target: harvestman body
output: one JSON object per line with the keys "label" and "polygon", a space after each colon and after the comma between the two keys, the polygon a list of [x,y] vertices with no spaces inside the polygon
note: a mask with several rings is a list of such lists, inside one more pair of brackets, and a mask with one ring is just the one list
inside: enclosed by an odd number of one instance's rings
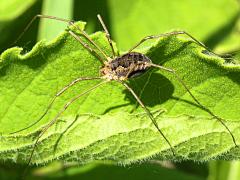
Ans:
{"label": "harvestman body", "polygon": [[20,36],[17,40],[22,36],[36,18],[43,18],[54,19],[59,21],[63,21],[68,23],[81,32],[81,33],[101,54],[101,55],[82,40],[81,37],[76,34],[72,31],[68,30],[69,34],[82,44],[88,50],[96,55],[103,65],[100,71],[101,77],[83,77],[76,79],[70,83],[57,93],[48,106],[46,110],[40,118],[35,122],[25,128],[12,133],[11,134],[19,132],[24,130],[38,123],[46,114],[51,107],[56,98],[66,91],[68,88],[81,81],[88,80],[102,79],[105,80],[76,96],[66,103],[62,110],[58,112],[54,119],[49,122],[41,131],[35,142],[32,152],[29,159],[28,164],[29,165],[36,147],[40,139],[47,130],[56,122],[59,117],[71,104],[82,96],[92,91],[98,87],[110,81],[116,81],[120,83],[127,88],[131,93],[147,114],[158,131],[163,138],[165,139],[169,146],[174,156],[175,154],[174,149],[171,144],[167,137],[162,132],[152,114],[136,94],[133,90],[125,81],[130,78],[135,77],[147,71],[151,67],[155,67],[173,74],[176,78],[183,86],[193,99],[197,103],[199,107],[207,112],[213,117],[217,119],[226,129],[231,136],[233,142],[236,147],[237,145],[234,136],[226,125],[221,118],[216,115],[211,111],[199,102],[195,97],[190,91],[184,82],[173,69],[166,68],[162,66],[152,63],[150,59],[146,55],[132,51],[137,47],[145,41],[151,39],[169,36],[173,35],[184,34],[191,38],[196,43],[210,51],[206,46],[197,40],[189,34],[183,31],[176,31],[155,36],[148,36],[143,39],[136,45],[132,48],[125,54],[120,56],[115,53],[109,33],[100,15],[97,16],[105,32],[113,54],[112,58],[107,56],[99,46],[82,30],[74,24],[74,22],[64,19],[51,16],[41,15],[36,15],[33,19],[28,25]]}

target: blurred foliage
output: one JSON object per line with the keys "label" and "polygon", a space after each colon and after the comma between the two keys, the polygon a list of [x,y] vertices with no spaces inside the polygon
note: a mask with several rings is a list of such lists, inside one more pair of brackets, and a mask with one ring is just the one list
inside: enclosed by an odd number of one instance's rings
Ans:
{"label": "blurred foliage", "polygon": [[7,1],[5,0],[0,0],[0,5],[1,3],[0,10],[0,20],[7,21],[15,19],[18,16],[22,14],[31,6],[35,3],[35,0],[27,0],[23,2],[24,1],[18,0]]}
{"label": "blurred foliage", "polygon": [[[101,29],[95,14],[100,13],[104,18],[105,22],[109,28],[114,40],[118,43],[120,49],[125,50],[144,36],[152,34],[157,34],[170,31],[174,29],[186,30],[198,39],[206,43],[209,47],[213,48],[219,52],[234,52],[240,50],[240,31],[239,8],[239,1],[235,0],[180,0],[167,1],[161,0],[152,0],[148,1],[140,0],[84,0],[66,1],[64,12],[54,10],[46,6],[47,2],[43,2],[40,0],[10,0],[12,1],[0,0],[0,52],[10,47],[32,18],[37,14],[43,13],[77,20],[83,20],[88,22],[88,31],[93,32]],[[35,174],[29,179],[52,179],[56,178],[71,179],[76,179],[80,178],[87,179],[112,179],[121,176],[127,179],[140,179],[144,177],[148,177],[154,179],[160,178],[169,179],[204,179],[208,176],[207,164],[199,165],[192,162],[187,162],[184,164],[177,164],[171,163],[179,170],[163,168],[159,165],[154,165],[144,164],[137,167],[129,167],[125,168],[112,165],[91,164],[83,167],[72,167],[66,168],[68,173],[64,174],[66,170],[59,169],[55,167],[58,171],[52,175],[48,173],[38,174],[38,168],[31,173]],[[232,180],[239,179],[239,162],[215,162],[210,163],[209,176],[209,180],[216,180],[227,179]],[[54,22],[42,28],[39,33],[38,22],[35,22],[30,29],[25,35],[16,45],[23,46],[27,52],[36,42],[38,36],[44,37],[43,32],[50,32],[44,28],[55,28]],[[2,162],[0,166],[0,179],[18,179],[24,168],[14,164],[10,164]],[[48,33],[49,37],[54,37],[56,32],[63,30],[63,29]],[[55,1],[52,5],[61,8],[59,1]],[[240,53],[236,53],[236,62],[239,62]],[[53,168],[50,164],[50,172]]]}
{"label": "blurred foliage", "polygon": [[[86,180],[94,180],[92,179],[103,180],[109,179],[120,180],[124,179],[127,180],[131,180],[135,179],[140,180],[146,180],[144,179],[153,180],[161,178],[159,177],[164,177],[164,179],[171,180],[179,179],[186,180],[203,180],[206,178],[206,174],[204,175],[188,172],[181,171],[181,169],[175,169],[175,167],[167,168],[163,167],[164,163],[167,164],[170,162],[150,161],[145,163],[137,165],[138,164],[123,167],[114,165],[109,163],[101,164],[103,163],[93,163],[83,166],[71,164],[65,164],[58,162],[52,163],[47,166],[34,169],[28,175],[25,180],[47,180],[64,179],[73,180],[77,179]],[[4,168],[1,168],[0,174],[1,180],[8,179],[18,179],[22,174],[23,167],[18,167],[11,165],[6,166],[5,164]],[[12,170],[14,166],[15,170]]]}
{"label": "blurred foliage", "polygon": [[209,163],[210,173],[208,180],[239,180],[240,178],[240,162],[238,161],[227,161],[229,162],[223,161],[213,161]]}
{"label": "blurred foliage", "polygon": [[[239,48],[240,40],[236,38],[237,35],[239,36],[239,6],[236,0],[191,0],[184,0],[160,1],[152,0],[148,1],[140,0],[129,0],[128,3],[122,3],[122,0],[110,1],[111,22],[114,38],[120,47],[126,49],[130,48],[137,41],[147,35],[156,34],[167,32],[174,30],[185,30],[198,39],[204,42],[209,47],[213,49],[217,47],[224,47],[229,50],[230,47]],[[228,40],[228,44],[224,42]],[[235,38],[232,38],[233,35]]]}
{"label": "blurred foliage", "polygon": [[[22,13],[18,14],[14,13],[9,13],[9,17],[1,18],[0,21],[0,32],[1,36],[0,41],[0,52],[1,52],[6,49],[13,46],[13,44],[18,37],[23,31],[23,30],[33,17],[41,12],[41,7],[42,1],[33,1],[36,3],[32,3],[32,1],[26,1],[22,3],[24,1],[19,0],[17,6],[14,6],[16,11],[16,9],[20,9],[24,10],[24,9],[27,5],[30,7],[26,9]],[[36,42],[38,30],[38,24],[37,22],[31,27],[31,31],[28,31],[24,37],[24,38],[19,41],[18,45],[26,48],[26,50],[29,50]],[[1,0],[0,3],[0,7],[4,7],[4,4],[8,5],[7,2],[11,2],[12,1]],[[0,16],[5,13],[4,11],[0,11]],[[24,6],[22,9],[21,6]]]}

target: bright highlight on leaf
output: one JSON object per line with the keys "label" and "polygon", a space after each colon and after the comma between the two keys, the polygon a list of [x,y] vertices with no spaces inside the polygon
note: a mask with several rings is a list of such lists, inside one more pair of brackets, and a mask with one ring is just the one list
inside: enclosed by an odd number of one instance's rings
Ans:
{"label": "bright highlight on leaf", "polygon": [[[177,160],[190,159],[198,161],[208,160],[213,158],[228,159],[235,159],[239,158],[238,148],[234,146],[231,137],[224,127],[196,104],[178,81],[171,74],[154,69],[151,70],[139,77],[129,81],[130,85],[140,97],[146,106],[150,108],[158,122],[159,126],[174,147],[177,156],[173,156],[166,141],[161,137],[143,110],[137,104],[132,95],[116,82],[112,82],[103,86],[82,98],[71,106],[40,140],[33,158],[32,163],[44,163],[58,158],[68,162],[77,161],[81,164],[97,160],[108,160],[119,163],[129,163],[157,155],[159,159]],[[1,56],[0,67],[0,131],[2,135],[0,139],[0,158],[5,161],[10,160],[25,164],[28,160],[32,146],[42,126],[51,121],[66,102],[72,97],[98,83],[100,80],[83,82],[76,85],[59,97],[47,116],[39,123],[33,127],[14,135],[7,135],[31,124],[39,118],[45,110],[52,97],[63,87],[74,79],[81,77],[94,77],[99,75],[100,61],[66,32],[65,32],[51,42],[41,41],[27,54],[22,53],[22,49],[17,47],[6,50]],[[184,80],[192,92],[200,102],[210,109],[217,115],[226,120],[225,122],[235,137],[238,145],[240,142],[239,122],[240,92],[240,66],[225,63],[224,59],[212,55],[188,39],[184,36],[163,38],[143,44],[137,51],[146,54],[155,63],[174,69]],[[111,50],[103,32],[98,32],[91,35],[95,42],[109,54]]]}

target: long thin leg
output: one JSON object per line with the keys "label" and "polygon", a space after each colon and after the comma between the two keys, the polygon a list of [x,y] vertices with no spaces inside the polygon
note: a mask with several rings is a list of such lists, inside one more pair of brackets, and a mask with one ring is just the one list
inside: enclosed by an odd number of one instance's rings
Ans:
{"label": "long thin leg", "polygon": [[171,32],[162,34],[156,35],[147,36],[141,40],[141,41],[131,48],[128,52],[131,52],[132,51],[140,45],[147,40],[152,39],[163,37],[166,37],[174,35],[184,34],[191,38],[191,39],[199,45],[203,47],[209,51],[217,55],[216,53],[212,52],[212,50],[210,49],[201,42],[188,33],[184,31],[175,31]]}
{"label": "long thin leg", "polygon": [[20,132],[29,128],[33,126],[42,120],[43,118],[47,113],[52,106],[56,99],[58,97],[63,93],[69,88],[75,84],[81,81],[86,80],[91,80],[102,79],[99,77],[81,77],[79,78],[78,78],[74,80],[64,87],[56,94],[55,95],[47,107],[47,108],[40,118],[38,120],[26,127],[21,129],[14,132],[9,133],[12,134],[14,134]]}
{"label": "long thin leg", "polygon": [[116,56],[113,46],[109,31],[108,30],[103,20],[102,19],[101,15],[99,13],[97,16],[106,34],[106,36],[110,45],[112,50],[113,58]]}
{"label": "long thin leg", "polygon": [[43,15],[39,14],[35,16],[34,16],[32,20],[31,20],[23,31],[16,40],[13,44],[17,44],[15,43],[18,42],[25,33],[30,27],[34,21],[38,18],[53,19],[59,21],[65,22],[69,24],[70,25],[71,25],[82,33],[84,37],[88,39],[90,43],[96,47],[106,59],[107,60],[109,59],[105,52],[93,41],[85,31],[80,29],[79,27],[74,24],[74,21],[62,18],[60,18],[53,16]]}
{"label": "long thin leg", "polygon": [[55,123],[56,123],[57,120],[68,107],[75,101],[84,95],[89,93],[98,87],[110,81],[104,81],[102,82],[101,82],[87,90],[82,93],[79,94],[73,98],[65,104],[61,111],[59,111],[57,115],[44,127],[43,128],[37,138],[32,149],[27,165],[27,167],[24,172],[24,174],[26,173],[33,156],[35,150],[38,143],[40,139],[51,126]]}
{"label": "long thin leg", "polygon": [[192,98],[201,108],[207,112],[213,117],[215,118],[224,126],[231,136],[233,142],[236,147],[239,146],[236,143],[235,137],[234,136],[230,130],[224,122],[223,122],[224,120],[216,115],[209,109],[200,103],[191,92],[187,86],[184,82],[182,78],[180,78],[180,76],[172,69],[167,68],[156,64],[149,63],[150,66],[159,68],[160,69],[167,71],[173,74],[176,78],[183,86]]}
{"label": "long thin leg", "polygon": [[87,44],[85,43],[84,42],[81,38],[72,31],[69,30],[68,33],[72,36],[78,41],[79,41],[81,45],[82,45],[88,50],[92,53],[94,53],[98,58],[101,62],[103,64],[104,64],[104,60],[102,58],[97,52],[98,51],[96,51]]}
{"label": "long thin leg", "polygon": [[161,130],[158,125],[152,114],[149,110],[138,97],[131,87],[130,87],[125,83],[121,81],[118,81],[122,84],[128,89],[138,102],[145,111],[150,119],[151,119],[152,122],[157,129],[158,131],[164,139],[165,139],[169,146],[174,156],[175,156],[175,153],[173,148],[170,142]]}

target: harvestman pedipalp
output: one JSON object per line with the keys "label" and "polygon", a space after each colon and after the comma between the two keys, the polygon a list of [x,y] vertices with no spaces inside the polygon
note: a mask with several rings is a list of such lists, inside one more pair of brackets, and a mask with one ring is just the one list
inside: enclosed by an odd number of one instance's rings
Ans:
{"label": "harvestman pedipalp", "polygon": [[89,93],[100,86],[111,81],[116,81],[123,85],[134,97],[139,104],[144,110],[160,134],[166,141],[169,146],[174,156],[175,154],[174,149],[168,139],[161,130],[158,125],[153,115],[140,99],[129,85],[125,81],[129,79],[137,76],[147,71],[150,67],[154,67],[164,71],[166,71],[174,75],[177,80],[182,84],[185,89],[196,103],[201,108],[207,112],[213,117],[215,118],[223,125],[230,135],[235,146],[237,146],[235,138],[228,127],[224,122],[224,120],[216,115],[210,110],[199,102],[191,92],[184,82],[176,72],[172,69],[161,66],[157,64],[153,64],[151,60],[146,55],[136,52],[132,51],[145,41],[149,39],[153,39],[157,38],[170,36],[183,34],[189,37],[196,43],[201,46],[210,51],[205,45],[186,32],[182,31],[176,31],[168,33],[152,36],[148,36],[144,38],[126,53],[120,56],[115,52],[111,38],[109,33],[100,15],[97,16],[105,32],[108,41],[112,51],[112,57],[107,56],[105,52],[92,40],[86,32],[75,25],[73,21],[68,20],[56,17],[43,15],[37,15],[30,22],[24,30],[17,40],[23,35],[33,22],[35,19],[39,18],[54,19],[60,21],[66,22],[81,33],[81,35],[85,37],[91,45],[98,49],[96,50],[83,41],[81,37],[77,35],[74,31],[69,29],[66,31],[88,50],[96,55],[103,66],[100,70],[101,76],[99,77],[81,77],[74,80],[67,85],[57,93],[51,101],[46,110],[38,120],[26,127],[17,131],[10,133],[13,134],[22,131],[38,123],[47,113],[52,106],[57,97],[58,97],[63,93],[69,88],[75,84],[82,81],[102,79],[103,81],[83,92],[74,97],[69,101],[65,105],[49,123],[43,127],[34,144],[30,157],[28,161],[28,165],[29,165],[33,156],[36,147],[40,139],[44,134],[58,119],[63,112],[75,101],[84,95]]}

